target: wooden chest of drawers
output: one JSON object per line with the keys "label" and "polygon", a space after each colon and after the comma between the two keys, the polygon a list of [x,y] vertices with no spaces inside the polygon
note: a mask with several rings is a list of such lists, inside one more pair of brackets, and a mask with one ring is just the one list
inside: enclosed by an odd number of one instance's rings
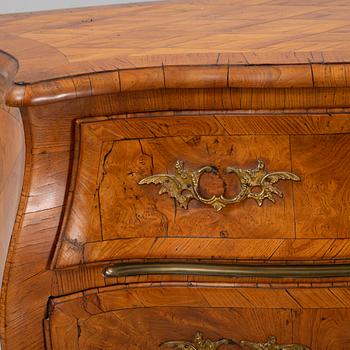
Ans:
{"label": "wooden chest of drawers", "polygon": [[4,349],[164,349],[169,348],[202,350],[239,348],[244,349],[287,350],[350,349],[350,102],[349,3],[337,0],[330,5],[320,0],[309,2],[223,0],[212,2],[198,0],[165,2],[0,16],[0,220],[2,281],[0,330]]}

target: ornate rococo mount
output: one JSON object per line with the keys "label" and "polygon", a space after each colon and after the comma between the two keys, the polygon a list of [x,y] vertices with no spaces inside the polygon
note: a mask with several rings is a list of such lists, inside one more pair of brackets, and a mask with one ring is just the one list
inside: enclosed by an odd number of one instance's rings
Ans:
{"label": "ornate rococo mount", "polygon": [[197,332],[194,337],[193,342],[183,341],[171,341],[160,344],[160,347],[165,348],[173,348],[185,350],[214,350],[218,349],[222,345],[235,345],[245,349],[268,350],[310,350],[309,348],[302,345],[296,344],[278,344],[275,336],[270,336],[267,341],[268,342],[263,343],[247,341],[244,340],[238,341],[231,339],[221,339],[217,341],[212,341],[208,339],[204,339],[203,334],[199,332]]}
{"label": "ornate rococo mount", "polygon": [[159,194],[168,193],[170,197],[175,198],[177,204],[184,209],[188,209],[188,205],[191,200],[196,200],[206,205],[211,205],[218,211],[230,204],[238,203],[250,198],[256,201],[260,207],[265,199],[275,202],[274,194],[283,198],[283,192],[273,185],[280,180],[287,180],[300,181],[300,177],[290,172],[279,171],[268,173],[265,169],[265,164],[263,160],[258,160],[258,166],[254,169],[242,169],[230,166],[225,169],[226,174],[234,173],[238,176],[240,183],[240,191],[234,198],[227,198],[222,195],[209,198],[204,198],[199,192],[199,184],[201,175],[207,173],[218,174],[218,168],[214,166],[205,166],[195,170],[189,170],[185,169],[183,161],[177,160],[175,166],[175,174],[158,174],[147,177],[138,182],[140,185],[149,184],[161,184]]}

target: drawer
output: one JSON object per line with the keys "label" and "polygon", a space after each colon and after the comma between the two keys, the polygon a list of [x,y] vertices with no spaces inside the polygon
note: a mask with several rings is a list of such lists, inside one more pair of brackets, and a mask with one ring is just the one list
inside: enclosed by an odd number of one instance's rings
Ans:
{"label": "drawer", "polygon": [[307,261],[346,259],[350,256],[349,234],[350,218],[350,164],[348,155],[350,150],[349,117],[345,115],[262,115],[194,114],[168,116],[164,113],[129,117],[123,116],[92,118],[78,121],[76,129],[76,143],[71,185],[54,266],[60,268],[86,263],[104,262],[120,259],[225,259],[278,261],[292,260]]}
{"label": "drawer", "polygon": [[[109,287],[54,299],[50,302],[49,317],[46,322],[47,338],[53,350],[73,349],[112,349],[149,350],[173,348],[184,349],[185,341],[194,344],[188,349],[199,350],[209,350],[217,347],[199,346],[199,334],[214,343],[222,338],[233,340],[236,344],[227,345],[216,343],[218,349],[238,349],[237,344],[244,349],[277,349],[286,350],[349,349],[350,335],[348,331],[350,324],[350,313],[345,297],[350,291],[340,288],[300,288],[278,289],[250,288],[233,288],[227,284],[196,283],[189,287],[185,284],[158,283],[145,284]],[[281,347],[273,347],[273,336]],[[194,338],[197,333],[197,344]],[[268,340],[271,344],[267,346]]]}

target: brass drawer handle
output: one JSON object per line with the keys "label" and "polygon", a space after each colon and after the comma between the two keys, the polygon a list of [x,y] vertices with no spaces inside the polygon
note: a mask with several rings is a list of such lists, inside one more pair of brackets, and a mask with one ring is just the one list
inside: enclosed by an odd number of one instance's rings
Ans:
{"label": "brass drawer handle", "polygon": [[119,263],[110,265],[103,269],[102,273],[105,278],[126,277],[131,276],[154,275],[180,275],[203,276],[245,277],[270,278],[327,278],[350,277],[350,264],[315,264],[311,265],[291,264],[286,265],[250,264],[228,264],[185,262],[147,262],[145,263]]}
{"label": "brass drawer handle", "polygon": [[[194,199],[204,204],[213,206],[218,211],[230,204],[238,203],[250,198],[255,200],[260,207],[265,199],[275,202],[274,194],[283,198],[283,194],[278,188],[273,185],[280,180],[287,180],[300,181],[300,177],[290,172],[283,172],[281,171],[268,173],[265,169],[265,164],[263,160],[258,160],[258,166],[254,169],[242,169],[230,166],[225,169],[225,174],[233,173],[237,175],[240,181],[240,191],[234,198],[227,198],[222,195],[209,198],[202,197],[199,192],[199,184],[200,178],[203,173],[209,173],[218,174],[218,169],[214,166],[205,166],[199,169],[191,171],[184,168],[184,161],[178,160],[175,165],[175,174],[158,174],[147,177],[138,182],[140,185],[149,184],[161,184],[159,194],[168,193],[171,197],[176,199],[176,203],[182,208],[187,209],[190,201]],[[257,193],[252,189],[261,189]]]}
{"label": "brass drawer handle", "polygon": [[208,339],[204,339],[203,334],[199,332],[197,332],[194,337],[193,342],[181,341],[171,341],[160,344],[160,347],[165,348],[173,348],[185,350],[213,350],[217,349],[222,345],[230,345],[228,344],[236,345],[242,348],[250,349],[263,350],[310,350],[309,348],[302,345],[296,344],[288,344],[282,345],[278,344],[275,336],[270,336],[266,343],[260,343],[242,340],[243,341],[237,341],[230,339],[223,339],[216,341],[212,341]]}

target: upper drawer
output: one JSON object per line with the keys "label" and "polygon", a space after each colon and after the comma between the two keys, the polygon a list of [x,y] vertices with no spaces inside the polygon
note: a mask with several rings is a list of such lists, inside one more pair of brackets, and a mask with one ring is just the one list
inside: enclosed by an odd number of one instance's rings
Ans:
{"label": "upper drawer", "polygon": [[350,118],[346,115],[330,116],[324,115],[208,115],[165,116],[155,115],[127,118],[123,117],[84,119],[77,123],[77,139],[72,178],[72,184],[55,261],[55,267],[64,267],[85,263],[118,259],[159,258],[194,258],[288,260],[311,260],[349,258],[349,242],[334,239],[349,237],[350,213],[350,168],[348,157],[350,149]]}

